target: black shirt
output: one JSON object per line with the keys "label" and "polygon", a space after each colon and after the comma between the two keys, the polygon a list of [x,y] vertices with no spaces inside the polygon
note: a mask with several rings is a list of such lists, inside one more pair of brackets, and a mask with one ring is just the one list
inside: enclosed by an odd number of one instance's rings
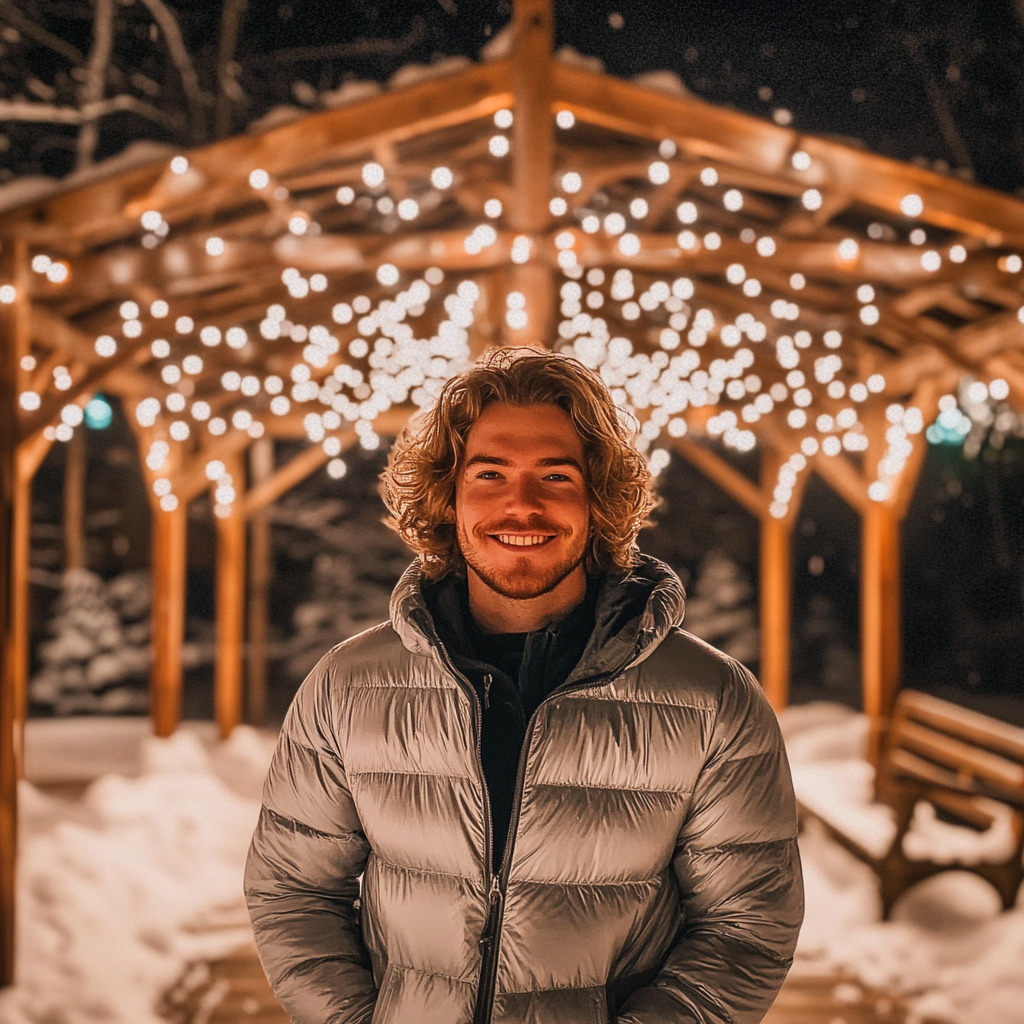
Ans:
{"label": "black shirt", "polygon": [[458,670],[475,686],[482,707],[480,754],[491,807],[492,861],[495,872],[500,868],[511,822],[520,759],[528,721],[543,700],[567,679],[580,660],[593,631],[599,581],[589,576],[585,598],[563,619],[531,633],[486,634],[478,630],[470,612],[467,580],[449,576],[434,584],[424,584],[423,593],[441,639]]}

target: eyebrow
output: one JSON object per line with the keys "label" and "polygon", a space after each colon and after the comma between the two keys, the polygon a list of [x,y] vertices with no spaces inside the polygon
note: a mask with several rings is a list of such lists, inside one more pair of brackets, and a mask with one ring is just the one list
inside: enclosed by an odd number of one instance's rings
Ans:
{"label": "eyebrow", "polygon": [[[552,456],[536,460],[535,466],[542,467],[570,466],[575,468],[580,474],[584,476],[584,469],[575,458],[568,456]],[[482,454],[478,454],[471,457],[466,464],[466,469],[478,464],[504,466],[512,465],[511,460],[496,456]]]}

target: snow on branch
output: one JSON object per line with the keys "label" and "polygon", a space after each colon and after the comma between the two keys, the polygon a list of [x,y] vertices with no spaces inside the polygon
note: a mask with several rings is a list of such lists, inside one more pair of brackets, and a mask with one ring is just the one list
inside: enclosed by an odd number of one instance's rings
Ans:
{"label": "snow on branch", "polygon": [[131,112],[171,128],[180,127],[179,121],[150,104],[129,95],[121,95],[84,104],[81,108],[24,101],[0,100],[0,121],[13,121],[78,125],[82,125],[113,113],[122,112]]}
{"label": "snow on branch", "polygon": [[38,25],[28,17],[10,0],[0,0],[0,20],[37,42],[59,53],[74,64],[79,65],[85,60],[84,55],[74,46]]}
{"label": "snow on branch", "polygon": [[408,33],[395,39],[379,38],[359,38],[351,42],[317,46],[297,47],[278,50],[264,55],[255,55],[250,60],[254,63],[288,63],[372,56],[394,56],[405,52],[426,38],[426,23],[418,16],[413,19]]}
{"label": "snow on branch", "polygon": [[196,71],[184,42],[180,27],[174,14],[162,0],[141,0],[159,26],[167,45],[169,54],[179,74],[190,110],[193,134],[197,142],[205,135],[204,97]]}
{"label": "snow on branch", "polygon": [[[104,93],[106,76],[112,54],[114,33],[112,0],[95,0],[95,11],[93,23],[93,43],[80,96],[83,111],[91,105],[101,101]],[[77,140],[77,168],[81,169],[92,163],[98,139],[98,126],[93,115],[78,122],[83,125]]]}

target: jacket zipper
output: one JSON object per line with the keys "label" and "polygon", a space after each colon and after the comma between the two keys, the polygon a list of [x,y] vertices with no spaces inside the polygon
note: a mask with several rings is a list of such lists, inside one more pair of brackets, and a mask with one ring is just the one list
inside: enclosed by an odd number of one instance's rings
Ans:
{"label": "jacket zipper", "polygon": [[[479,988],[472,1024],[491,1024],[506,891],[521,810],[522,792],[525,780],[527,756],[535,720],[540,709],[554,696],[562,696],[593,685],[601,676],[581,681],[566,689],[560,689],[544,698],[532,714],[527,725],[521,750],[512,807],[512,815],[501,866],[497,876],[492,877],[489,892],[489,910],[479,945],[483,955]],[[492,836],[488,830],[488,872],[490,863]],[[483,787],[486,795],[486,780]]]}

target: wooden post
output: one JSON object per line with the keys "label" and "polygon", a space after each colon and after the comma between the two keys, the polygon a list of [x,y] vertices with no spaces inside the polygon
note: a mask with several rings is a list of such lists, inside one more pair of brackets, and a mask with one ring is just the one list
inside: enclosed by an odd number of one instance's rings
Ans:
{"label": "wooden post", "polygon": [[[0,988],[13,984],[15,967],[15,891],[18,811],[17,791],[20,738],[17,715],[16,681],[11,676],[9,658],[4,658],[0,663]],[[15,313],[9,305],[0,305],[0,648],[6,650],[12,630],[11,614],[12,550],[14,519],[16,468],[15,459],[18,436],[17,401],[17,357],[15,339]],[[0,278],[7,282],[15,278],[17,256],[14,244],[5,238],[0,249]]]}
{"label": "wooden post", "polygon": [[[254,725],[263,725],[266,719],[267,669],[266,641],[268,614],[268,592],[273,573],[270,519],[264,509],[252,515],[250,527],[247,670],[247,709],[249,722]],[[264,438],[255,442],[250,450],[250,477],[253,487],[270,479],[274,471],[274,446],[272,438]]]}
{"label": "wooden post", "polygon": [[[548,229],[550,221],[550,182],[553,169],[554,133],[551,105],[551,52],[554,35],[551,0],[516,0],[513,17],[513,70],[514,116],[512,144],[512,174],[513,192],[507,220],[511,229],[536,238]],[[506,332],[508,343],[543,348],[549,347],[554,319],[554,284],[550,268],[534,254],[527,263],[512,266],[508,274],[509,292],[518,291],[525,297],[528,321],[525,328]]]}
{"label": "wooden post", "polygon": [[240,456],[224,460],[237,496],[226,515],[220,516],[221,505],[217,505],[216,610],[215,710],[221,739],[227,738],[241,719],[242,693],[242,671],[245,613],[246,522],[243,507],[243,497],[245,489],[245,468]]}
{"label": "wooden post", "polygon": [[86,465],[87,453],[86,449],[85,426],[79,426],[67,443],[63,502],[64,532],[64,571],[86,568],[85,532],[84,521]]}
{"label": "wooden post", "polygon": [[151,711],[156,736],[166,737],[174,732],[179,723],[183,672],[181,652],[184,637],[186,580],[187,507],[183,502],[171,512],[152,506],[152,640],[153,662],[151,672]]}
{"label": "wooden post", "polygon": [[876,765],[900,682],[901,652],[900,579],[901,574],[900,521],[896,510],[888,504],[871,502],[865,507],[862,520],[861,647],[864,709],[870,720],[868,758]]}
{"label": "wooden post", "polygon": [[20,457],[16,460],[13,500],[10,576],[10,627],[5,650],[7,677],[14,689],[14,695],[17,733],[18,777],[22,777],[24,765],[24,724],[27,713],[27,684],[29,657],[29,617],[30,597],[29,586],[31,522],[32,476],[26,473],[23,464],[25,460]]}
{"label": "wooden post", "polygon": [[760,582],[759,593],[761,644],[760,681],[771,705],[777,713],[788,705],[790,674],[792,568],[792,518],[778,519],[763,514],[760,519]]}

